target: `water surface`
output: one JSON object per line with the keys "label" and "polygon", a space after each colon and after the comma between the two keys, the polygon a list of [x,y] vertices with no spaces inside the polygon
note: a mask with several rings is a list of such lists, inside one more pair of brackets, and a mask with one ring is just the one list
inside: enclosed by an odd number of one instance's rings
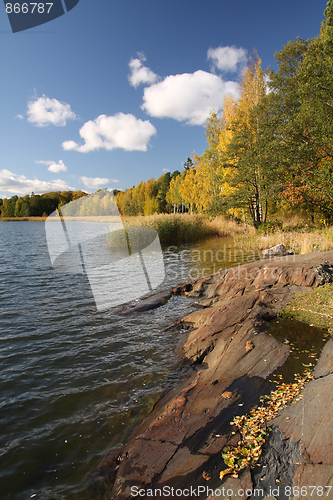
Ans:
{"label": "water surface", "polygon": [[[133,429],[150,411],[163,390],[184,375],[173,367],[177,361],[173,351],[180,337],[165,328],[173,321],[190,312],[190,301],[183,297],[173,297],[160,308],[142,313],[123,316],[117,315],[117,308],[98,313],[87,277],[79,274],[60,273],[51,266],[45,236],[44,224],[39,222],[1,222],[0,227],[0,356],[1,360],[0,381],[0,470],[1,500],[24,500],[30,498],[49,500],[69,499],[82,489],[87,475],[96,466],[109,450],[125,443]],[[247,259],[233,254],[231,240],[218,238],[196,244],[163,248],[166,277],[159,289],[152,292],[166,291],[180,283]],[[224,256],[218,251],[225,248],[232,253]]]}

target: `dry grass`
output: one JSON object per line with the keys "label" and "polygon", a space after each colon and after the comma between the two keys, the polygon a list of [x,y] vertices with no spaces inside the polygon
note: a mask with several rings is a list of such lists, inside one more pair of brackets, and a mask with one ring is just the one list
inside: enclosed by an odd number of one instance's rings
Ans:
{"label": "dry grass", "polygon": [[324,229],[315,229],[304,226],[305,219],[299,216],[294,216],[290,219],[283,221],[284,230],[279,230],[267,235],[256,231],[254,227],[221,217],[210,219],[202,215],[192,214],[160,214],[151,216],[121,217],[125,226],[142,225],[153,227],[158,233],[162,243],[176,244],[186,242],[191,242],[210,237],[224,237],[228,236],[234,238],[236,247],[245,251],[253,251],[258,252],[281,243],[285,245],[287,249],[293,250],[295,254],[305,254],[320,251],[325,251],[333,249],[333,227]]}
{"label": "dry grass", "polygon": [[239,235],[250,236],[256,234],[255,228],[246,224],[236,222],[236,221],[219,217],[217,217],[211,220],[206,219],[206,224],[215,235],[220,237],[227,236],[235,237]]}
{"label": "dry grass", "polygon": [[281,215],[277,215],[277,220],[282,223],[284,229],[287,230],[293,231],[294,230],[311,227],[313,225],[311,222],[309,217],[305,215],[295,215],[295,214],[288,217]]}
{"label": "dry grass", "polygon": [[235,238],[235,243],[238,248],[242,248],[244,250],[250,250],[261,251],[279,244],[284,244],[287,249],[293,250],[295,254],[305,254],[319,251],[321,252],[333,249],[333,235],[330,229],[307,232],[278,231],[269,235],[262,235],[257,233],[238,235]]}
{"label": "dry grass", "polygon": [[216,218],[212,220],[202,215],[196,214],[157,214],[152,216],[122,217],[122,220],[125,226],[142,225],[154,228],[158,233],[162,244],[177,244],[187,242],[194,242],[204,238],[217,237],[234,236],[243,232],[250,233],[255,230],[249,226],[222,218]]}

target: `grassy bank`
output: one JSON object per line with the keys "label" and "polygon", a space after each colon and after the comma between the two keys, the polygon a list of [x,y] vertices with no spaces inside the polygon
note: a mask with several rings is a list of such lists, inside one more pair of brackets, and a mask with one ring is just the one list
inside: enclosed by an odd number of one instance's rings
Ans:
{"label": "grassy bank", "polygon": [[283,317],[294,318],[300,321],[327,330],[331,335],[333,332],[333,284],[327,284],[312,291],[297,293],[294,298],[279,315]]}

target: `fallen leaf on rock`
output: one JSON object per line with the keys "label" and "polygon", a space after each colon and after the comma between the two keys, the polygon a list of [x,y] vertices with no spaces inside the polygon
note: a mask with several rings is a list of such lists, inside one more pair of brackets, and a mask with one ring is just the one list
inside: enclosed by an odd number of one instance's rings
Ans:
{"label": "fallen leaf on rock", "polygon": [[247,353],[254,349],[255,346],[254,346],[253,342],[249,341],[247,341],[246,344],[245,348]]}
{"label": "fallen leaf on rock", "polygon": [[202,474],[203,478],[207,481],[209,481],[211,478],[211,474],[204,471]]}

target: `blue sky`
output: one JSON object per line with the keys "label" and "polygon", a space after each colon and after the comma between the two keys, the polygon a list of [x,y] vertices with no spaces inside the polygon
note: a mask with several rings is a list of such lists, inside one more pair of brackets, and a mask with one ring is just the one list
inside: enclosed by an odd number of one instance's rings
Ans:
{"label": "blue sky", "polygon": [[318,35],[327,0],[254,0],[227,0],[80,0],[77,6],[63,16],[39,27],[13,34],[4,7],[0,6],[0,145],[1,149],[0,178],[0,198],[55,190],[80,189],[90,192],[103,187],[125,189],[153,177],[157,178],[167,171],[181,170],[188,156],[195,152],[201,154],[206,146],[204,127],[209,110],[220,106],[226,93],[236,90],[246,55],[256,49],[262,61],[263,69],[275,67],[274,51],[280,51],[288,41],[300,37],[306,39]]}

